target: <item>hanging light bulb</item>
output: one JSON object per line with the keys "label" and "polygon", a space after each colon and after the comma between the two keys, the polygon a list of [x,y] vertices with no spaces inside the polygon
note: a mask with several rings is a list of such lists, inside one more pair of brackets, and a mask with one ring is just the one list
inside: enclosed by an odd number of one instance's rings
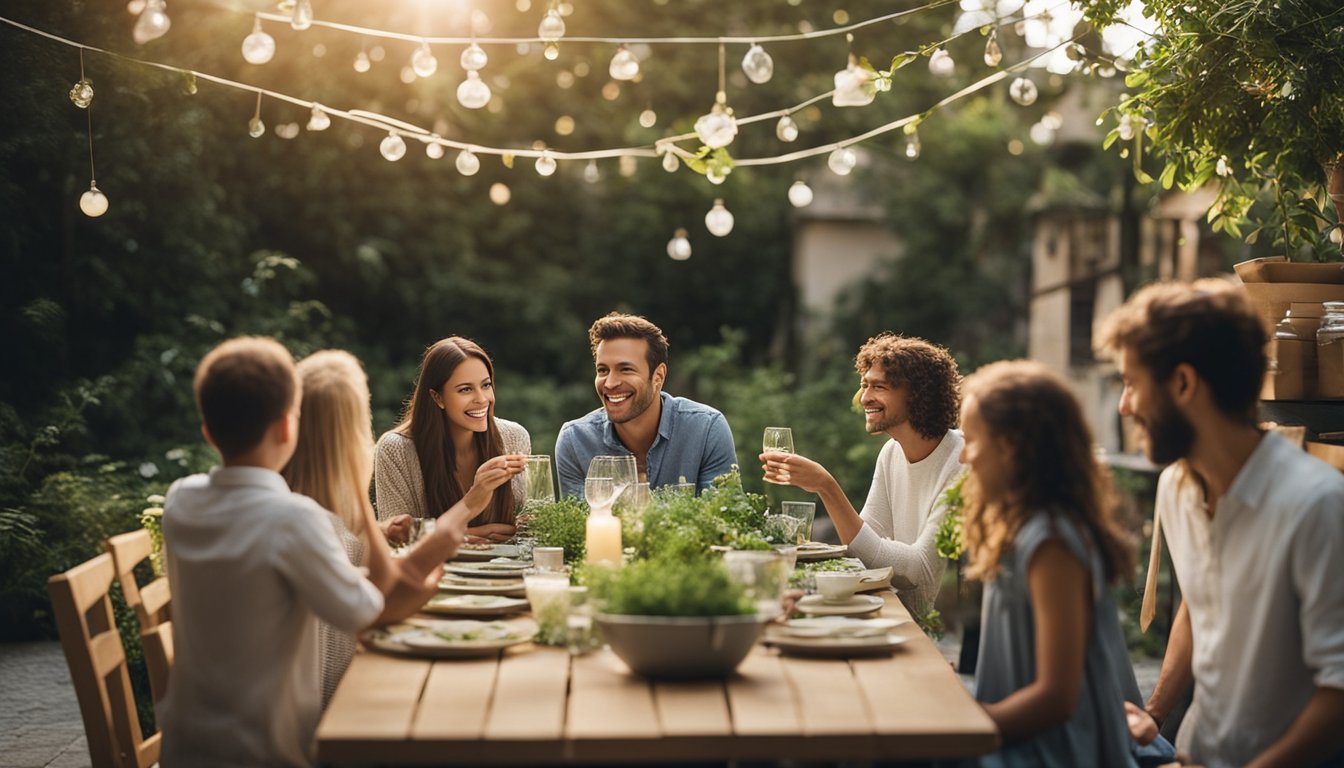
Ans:
{"label": "hanging light bulb", "polygon": [[554,43],[560,40],[565,34],[565,23],[557,9],[553,7],[548,9],[538,28],[538,36],[543,42]]}
{"label": "hanging light bulb", "polygon": [[535,169],[538,174],[544,177],[548,177],[554,174],[557,168],[556,160],[551,155],[549,150],[544,150],[542,154],[535,162]]}
{"label": "hanging light bulb", "polygon": [[639,73],[640,67],[638,59],[625,45],[621,45],[611,60],[609,67],[609,74],[614,80],[623,81],[633,80]]}
{"label": "hanging light bulb", "polygon": [[1010,95],[1013,100],[1020,105],[1024,106],[1028,106],[1032,104],[1037,100],[1038,94],[1038,90],[1033,81],[1025,77],[1018,77],[1010,84]]}
{"label": "hanging light bulb", "polygon": [[437,60],[434,56],[427,42],[422,41],[421,45],[413,52],[411,59],[411,66],[415,73],[420,77],[427,77],[431,76],[436,72],[438,64]]}
{"label": "hanging light bulb", "polygon": [[694,129],[697,135],[704,144],[712,149],[722,148],[730,144],[736,136],[737,130],[736,121],[731,112],[722,102],[716,102],[710,112],[698,118],[694,125]]}
{"label": "hanging light bulb", "polygon": [[716,165],[708,167],[705,174],[706,178],[711,184],[720,185],[724,183],[731,169]]}
{"label": "hanging light bulb", "polygon": [[82,109],[88,108],[92,101],[94,95],[94,91],[90,80],[84,77],[80,77],[82,78],[73,85],[68,94],[71,101],[74,105]]}
{"label": "hanging light bulb", "polygon": [[810,205],[813,200],[814,195],[812,190],[803,180],[796,180],[788,191],[788,199],[793,206],[801,208]]}
{"label": "hanging light bulb", "polygon": [[259,116],[255,116],[249,120],[248,127],[248,134],[253,138],[259,138],[264,135],[266,129],[263,121]]}
{"label": "hanging light bulb", "polygon": [[725,237],[732,231],[734,223],[734,215],[726,209],[722,199],[716,199],[713,206],[705,217],[705,224],[710,233],[718,237]]}
{"label": "hanging light bulb", "polygon": [[940,77],[951,77],[955,72],[955,62],[949,53],[944,48],[938,48],[931,54],[928,65],[931,74]]}
{"label": "hanging light bulb", "polygon": [[680,163],[679,157],[673,152],[669,150],[664,153],[662,161],[662,166],[665,171],[669,173],[675,172],[679,169]]}
{"label": "hanging light bulb", "polygon": [[491,98],[491,91],[488,85],[482,80],[477,71],[467,71],[467,79],[460,83],[457,89],[457,99],[461,105],[470,109],[478,109],[487,105]]}
{"label": "hanging light bulb", "polygon": [[107,198],[97,187],[95,181],[91,181],[90,189],[81,195],[79,205],[82,212],[91,218],[95,218],[105,214],[109,206]]}
{"label": "hanging light bulb", "polygon": [[917,130],[913,124],[908,124],[904,130],[906,135],[904,149],[904,155],[907,159],[912,160],[917,159],[921,151],[921,145]]}
{"label": "hanging light bulb", "polygon": [[456,158],[455,164],[458,172],[464,176],[471,176],[477,173],[480,168],[480,162],[478,157],[468,149],[463,149]]}
{"label": "hanging light bulb", "polygon": [[311,27],[314,18],[311,0],[297,0],[291,16],[291,27],[297,31],[302,31]]}
{"label": "hanging light bulb", "polygon": [[773,74],[773,59],[760,45],[752,44],[742,61],[742,68],[748,79],[753,83],[760,84],[768,82]]}
{"label": "hanging light bulb", "polygon": [[463,69],[467,71],[478,71],[484,68],[488,62],[488,57],[486,53],[478,44],[473,41],[468,48],[465,48],[460,58],[460,64]]}
{"label": "hanging light bulb", "polygon": [[389,161],[395,162],[400,159],[405,155],[407,148],[405,142],[400,136],[393,132],[389,132],[388,136],[381,141],[379,149],[382,155]]}
{"label": "hanging light bulb", "polygon": [[997,67],[1000,63],[1002,59],[1002,51],[997,39],[997,28],[992,28],[985,46],[984,61],[987,66],[993,67]]}
{"label": "hanging light bulb", "polygon": [[166,6],[164,0],[147,0],[133,28],[133,38],[136,43],[141,45],[163,36],[170,28],[171,22],[166,13]]}
{"label": "hanging light bulb", "polygon": [[557,44],[552,42],[546,44],[543,50],[543,54],[546,59],[552,61],[558,59],[559,53],[559,48]]}
{"label": "hanging light bulb", "polygon": [[657,123],[657,115],[655,111],[651,109],[645,109],[639,116],[638,121],[642,128],[651,128]]}
{"label": "hanging light bulb", "polygon": [[590,160],[583,172],[583,177],[584,181],[591,184],[596,183],[600,180],[601,175],[595,160]]}
{"label": "hanging light bulb", "polygon": [[783,142],[793,142],[799,137],[799,128],[795,121],[788,114],[781,117],[776,126],[776,134],[778,139]]}
{"label": "hanging light bulb", "polygon": [[354,70],[359,73],[364,73],[369,71],[371,67],[371,62],[367,52],[361,50],[357,55],[354,61],[353,66]]}
{"label": "hanging light bulb", "polygon": [[146,0],[129,0],[127,7],[127,11],[132,15],[138,16],[144,9],[146,6]]}
{"label": "hanging light bulb", "polygon": [[331,121],[329,116],[318,104],[314,104],[311,110],[310,118],[306,127],[308,131],[322,131],[327,129],[330,125]]}
{"label": "hanging light bulb", "polygon": [[430,140],[426,143],[426,147],[425,151],[427,156],[431,159],[437,160],[442,158],[446,152],[441,142],[441,137],[437,134],[431,134]]}
{"label": "hanging light bulb", "polygon": [[691,245],[687,237],[687,231],[683,228],[678,228],[675,232],[673,238],[668,242],[667,251],[668,256],[674,260],[683,261],[689,259],[691,255]]}
{"label": "hanging light bulb", "polygon": [[847,67],[834,75],[835,88],[832,97],[832,104],[837,107],[855,107],[869,105],[874,100],[877,90],[873,75],[870,71],[860,66],[852,54]]}
{"label": "hanging light bulb", "polygon": [[835,174],[843,176],[847,175],[857,166],[857,156],[849,147],[840,147],[833,151],[828,157],[828,166]]}
{"label": "hanging light bulb", "polygon": [[260,19],[256,18],[254,22],[253,32],[244,39],[241,49],[244,59],[250,63],[257,65],[264,65],[273,58],[276,48],[275,40],[262,29]]}

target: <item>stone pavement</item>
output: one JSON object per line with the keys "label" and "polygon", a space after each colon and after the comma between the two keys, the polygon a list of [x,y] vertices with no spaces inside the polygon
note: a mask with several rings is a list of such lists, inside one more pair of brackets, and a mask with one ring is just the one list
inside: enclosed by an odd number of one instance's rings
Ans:
{"label": "stone pavement", "polygon": [[0,768],[88,768],[91,764],[77,702],[62,649],[58,642],[35,642],[31,643],[0,644]]}

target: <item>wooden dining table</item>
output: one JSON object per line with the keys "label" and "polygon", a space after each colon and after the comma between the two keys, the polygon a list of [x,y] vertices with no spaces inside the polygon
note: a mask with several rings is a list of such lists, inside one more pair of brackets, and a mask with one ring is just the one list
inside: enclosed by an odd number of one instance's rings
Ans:
{"label": "wooden dining table", "polygon": [[[317,733],[318,759],[325,764],[541,765],[742,760],[895,760],[970,757],[991,752],[998,746],[998,731],[932,642],[910,621],[891,631],[906,638],[891,654],[857,658],[817,658],[786,655],[758,643],[731,678],[719,681],[649,681],[634,675],[608,647],[579,657],[558,648],[523,643],[488,659],[432,660],[361,651],[355,657],[323,717]],[[895,594],[888,592],[880,616],[897,619],[911,618]]]}

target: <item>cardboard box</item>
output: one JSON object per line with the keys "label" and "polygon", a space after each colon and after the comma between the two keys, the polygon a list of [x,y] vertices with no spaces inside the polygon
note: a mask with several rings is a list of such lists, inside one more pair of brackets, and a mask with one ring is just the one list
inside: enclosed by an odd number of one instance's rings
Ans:
{"label": "cardboard box", "polygon": [[1305,446],[1308,453],[1329,463],[1339,470],[1344,471],[1344,446],[1308,441]]}
{"label": "cardboard box", "polygon": [[1293,303],[1303,303],[1307,302],[1318,304],[1327,301],[1344,301],[1344,284],[1298,283],[1243,283],[1244,287],[1251,301],[1261,316],[1267,328],[1271,332],[1280,319],[1287,313]]}
{"label": "cardboard box", "polygon": [[1315,395],[1317,384],[1317,375],[1316,346],[1314,341],[1281,338],[1274,340],[1273,348],[1277,364],[1270,369],[1274,372],[1272,397],[1265,397],[1262,399],[1285,400],[1311,400]]}

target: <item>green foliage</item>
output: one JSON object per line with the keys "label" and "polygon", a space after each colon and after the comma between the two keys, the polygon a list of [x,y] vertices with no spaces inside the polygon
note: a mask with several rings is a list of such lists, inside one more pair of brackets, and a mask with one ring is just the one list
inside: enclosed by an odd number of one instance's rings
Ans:
{"label": "green foliage", "polygon": [[765,501],[763,497],[743,491],[739,472],[735,470],[718,478],[699,496],[667,488],[655,489],[650,507],[643,514],[642,528],[628,544],[639,559],[667,559],[685,562],[701,562],[714,560],[719,556],[710,548],[723,546],[739,549],[767,549],[774,543],[766,529]]}
{"label": "green foliage", "polygon": [[963,513],[965,502],[963,490],[967,475],[963,473],[956,482],[944,491],[941,500],[948,512],[940,524],[935,539],[935,546],[940,556],[948,560],[958,561],[964,552],[964,541],[962,533]]}
{"label": "green foliage", "polygon": [[[1344,8],[1333,0],[1294,0],[1287,2],[1200,0],[1143,0],[1144,14],[1160,23],[1158,34],[1144,42],[1126,79],[1129,94],[1112,111],[1133,135],[1136,166],[1145,141],[1165,165],[1159,179],[1165,188],[1175,185],[1187,190],[1217,181],[1220,190],[1208,216],[1214,228],[1254,243],[1264,233],[1292,259],[1322,259],[1339,255],[1321,234],[1336,223],[1324,204],[1323,168],[1344,159],[1344,73],[1338,65],[1344,54]],[[1120,11],[1116,0],[1088,0],[1081,3],[1087,19],[1100,26],[1112,22]],[[1108,146],[1119,138],[1120,126],[1105,139]]]}
{"label": "green foliage", "polygon": [[684,560],[669,556],[631,562],[617,570],[610,570],[608,578],[589,587],[599,591],[605,603],[605,612],[624,615],[680,616],[718,616],[751,614],[755,608],[742,589],[729,576],[721,561],[700,559]]}
{"label": "green foliage", "polygon": [[912,612],[912,617],[923,632],[935,641],[941,639],[944,633],[944,627],[941,614],[937,609],[928,605],[925,610]]}
{"label": "green foliage", "polygon": [[531,508],[532,518],[528,525],[529,532],[536,537],[536,546],[553,547],[563,547],[565,562],[582,562],[586,549],[586,523],[588,515],[588,507],[584,502],[573,498],[563,498],[556,501],[541,504]]}

